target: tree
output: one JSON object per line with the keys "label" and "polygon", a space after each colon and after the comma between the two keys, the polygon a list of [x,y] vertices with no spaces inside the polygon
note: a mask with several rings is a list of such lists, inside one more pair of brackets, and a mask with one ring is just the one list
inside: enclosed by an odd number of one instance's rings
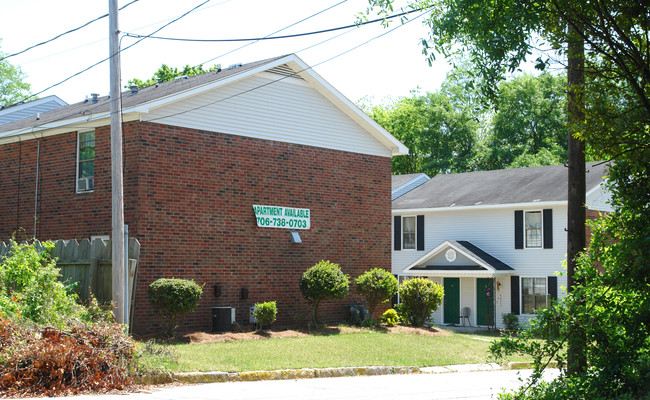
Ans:
{"label": "tree", "polygon": [[202,287],[190,280],[171,278],[160,278],[150,284],[147,289],[147,294],[150,300],[152,306],[161,316],[165,322],[164,335],[168,337],[172,337],[176,329],[179,327],[187,313],[194,311],[198,305],[202,292]]}
{"label": "tree", "polygon": [[185,76],[189,77],[202,74],[208,72],[216,71],[221,69],[220,63],[215,65],[206,70],[204,70],[202,65],[194,66],[186,65],[180,70],[177,68],[173,68],[163,63],[162,66],[154,73],[153,77],[145,81],[135,78],[128,81],[127,89],[132,85],[136,85],[142,88],[153,85],[157,83],[171,81],[178,77]]}
{"label": "tree", "polygon": [[[550,165],[567,162],[566,113],[566,76],[555,76],[548,73],[544,73],[539,76],[534,76],[527,74],[500,83],[494,105],[496,111],[492,120],[491,136],[486,140],[489,153],[485,164],[488,169],[501,169],[509,167],[517,160],[517,166]],[[526,163],[524,158],[534,157],[543,150],[543,155],[538,156],[536,162]]]}
{"label": "tree", "polygon": [[299,283],[301,292],[304,298],[312,305],[313,317],[313,322],[316,327],[319,327],[318,308],[322,300],[331,299],[342,299],[347,295],[349,287],[349,278],[341,270],[338,264],[323,260],[318,263],[303,273]]}
{"label": "tree", "polygon": [[[650,57],[648,38],[650,23],[650,5],[634,0],[596,0],[588,2],[573,0],[520,1],[508,0],[479,1],[475,0],[425,0],[412,2],[413,7],[432,7],[428,21],[431,31],[430,39],[424,42],[426,52],[432,47],[446,55],[467,51],[481,68],[481,74],[485,78],[484,92],[494,98],[493,84],[503,78],[503,72],[516,70],[534,48],[536,38],[542,38],[554,50],[567,57],[567,95],[568,159],[569,173],[567,267],[569,296],[565,302],[576,308],[558,319],[566,328],[564,335],[569,338],[568,355],[568,374],[579,382],[595,380],[603,384],[610,377],[606,370],[598,369],[587,372],[588,341],[582,331],[591,329],[583,318],[572,318],[576,315],[588,316],[590,308],[612,306],[607,303],[590,303],[582,288],[588,287],[595,292],[601,287],[582,280],[577,261],[584,246],[584,148],[584,141],[588,141],[594,153],[616,160],[611,175],[615,195],[622,203],[616,214],[621,214],[625,207],[630,207],[631,215],[648,214],[648,203],[634,195],[628,188],[647,193],[650,140]],[[639,264],[639,269],[648,276],[650,265],[647,261],[648,247],[647,242],[631,241],[636,258],[647,262]],[[614,361],[620,349],[604,340],[601,347],[603,356]],[[642,274],[618,274],[617,280],[635,287]],[[383,12],[389,12],[393,0],[370,0],[371,6],[379,6]],[[636,217],[621,221],[620,232],[634,231]],[[647,371],[647,360],[630,360],[639,371]],[[642,351],[648,352],[648,330],[641,334]],[[647,309],[631,316],[638,322],[647,316]],[[550,387],[559,389],[566,381],[557,380]],[[623,251],[614,256],[617,261],[626,261]],[[543,68],[548,62],[540,57],[537,64]],[[603,368],[612,368],[606,363],[596,363]],[[606,271],[614,263],[613,259],[604,267]],[[575,397],[590,397],[584,393]],[[618,380],[624,387],[628,382]]]}
{"label": "tree", "polygon": [[390,106],[376,106],[370,111],[370,116],[409,148],[410,154],[393,158],[393,166],[392,170],[394,174],[426,173],[431,177],[441,173],[465,172],[474,157],[474,146],[477,140],[478,122],[470,115],[456,109],[447,96],[440,93],[428,93],[424,95],[420,95],[414,92],[412,97],[403,97]]}
{"label": "tree", "polygon": [[389,300],[397,293],[398,287],[398,281],[391,273],[383,269],[378,268],[374,268],[357,277],[355,281],[357,292],[361,294],[367,301],[370,318],[374,318],[374,313],[377,306],[378,305]]}
{"label": "tree", "polygon": [[3,58],[7,55],[0,51],[0,107],[10,106],[26,98],[30,95],[30,84],[25,82],[26,77],[19,67],[14,66],[7,60]]}

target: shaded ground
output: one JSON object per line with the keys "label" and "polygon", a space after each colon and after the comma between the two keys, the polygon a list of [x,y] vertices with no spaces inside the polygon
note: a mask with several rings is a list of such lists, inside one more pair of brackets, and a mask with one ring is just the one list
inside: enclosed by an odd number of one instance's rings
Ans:
{"label": "shaded ground", "polygon": [[448,336],[452,333],[434,327],[428,328],[424,327],[420,328],[416,328],[408,326],[404,326],[365,328],[342,326],[330,326],[317,330],[271,330],[263,331],[215,333],[197,332],[190,333],[183,336],[180,341],[188,343],[200,343],[227,342],[241,340],[258,340],[270,338],[301,337],[306,337],[312,335],[325,335],[362,332],[370,330],[392,334],[393,333],[398,333],[434,336]]}

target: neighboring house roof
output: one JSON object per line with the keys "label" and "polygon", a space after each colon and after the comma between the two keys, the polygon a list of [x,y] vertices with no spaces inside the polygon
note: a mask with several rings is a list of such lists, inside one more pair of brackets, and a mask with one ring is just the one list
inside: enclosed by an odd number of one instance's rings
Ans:
{"label": "neighboring house roof", "polygon": [[414,174],[394,175],[392,177],[392,201],[399,197],[423,184],[427,182],[430,178],[424,173],[418,173]]}
{"label": "neighboring house roof", "polygon": [[[513,268],[469,242],[465,241],[446,240],[424,255],[404,268],[403,272],[433,274],[455,272],[453,273],[478,274],[509,274],[513,272]],[[437,256],[441,255],[444,251],[451,249],[461,254],[466,262],[451,264],[457,258],[454,253],[454,260],[447,259],[441,263]]]}
{"label": "neighboring house roof", "polygon": [[47,112],[67,105],[67,103],[55,95],[52,95],[25,103],[19,103],[13,106],[0,108],[0,126],[12,122],[25,119],[31,117],[35,119],[38,114]]}
{"label": "neighboring house roof", "polygon": [[[408,154],[408,149],[316,73],[296,55],[291,54],[231,67],[218,71],[162,83],[139,89],[136,95],[127,90],[121,94],[123,118],[125,122],[131,120],[140,120],[143,115],[190,98],[258,74],[270,72],[277,78],[264,85],[253,87],[243,92],[227,96],[226,99],[262,88],[291,77],[304,81],[360,126],[377,141],[390,150],[391,155]],[[38,120],[32,117],[0,125],[0,143],[16,141],[21,135],[39,133],[44,136],[71,131],[70,125],[74,125],[74,130],[79,130],[86,126],[90,128],[107,124],[107,120],[110,116],[110,102],[108,96],[101,96],[96,103],[90,99],[41,114]],[[164,120],[157,118],[158,122],[165,124]]]}
{"label": "neighboring house roof", "polygon": [[[568,194],[568,171],[564,165],[547,166],[451,174],[441,174],[437,175],[424,184],[396,199],[392,204],[392,210],[431,209],[444,209],[464,207],[478,207],[535,203],[553,203],[566,202]],[[586,192],[590,193],[602,184],[607,174],[608,163],[589,162],[586,167]]]}

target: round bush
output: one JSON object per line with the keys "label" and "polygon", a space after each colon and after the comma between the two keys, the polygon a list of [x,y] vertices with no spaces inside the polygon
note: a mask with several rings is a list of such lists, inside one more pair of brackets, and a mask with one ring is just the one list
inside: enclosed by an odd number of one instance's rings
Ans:
{"label": "round bush", "polygon": [[161,278],[150,284],[147,290],[148,296],[153,307],[166,321],[165,335],[171,336],[179,325],[186,314],[194,311],[199,302],[202,292],[202,288],[193,281],[189,280],[170,278]]}
{"label": "round bush", "polygon": [[396,310],[392,309],[389,309],[385,312],[384,312],[381,318],[381,321],[388,326],[394,326],[398,324],[400,319]]}
{"label": "round bush", "polygon": [[255,304],[253,314],[258,324],[260,330],[276,321],[277,311],[277,306],[275,301],[268,301],[270,302],[257,303]]}
{"label": "round bush", "polygon": [[389,301],[397,292],[398,284],[397,279],[389,272],[383,269],[377,268],[373,268],[358,277],[355,281],[357,292],[363,296],[367,301],[371,319],[373,319],[375,310],[378,304]]}
{"label": "round bush", "polygon": [[440,285],[425,278],[415,278],[403,282],[399,289],[400,301],[410,319],[410,323],[414,326],[418,327],[423,326],[425,321],[429,318],[430,314],[437,310],[443,299],[444,295],[444,290]]}
{"label": "round bush", "polygon": [[313,322],[318,327],[318,306],[322,300],[331,299],[342,299],[347,295],[349,288],[349,278],[341,270],[338,264],[332,263],[328,261],[321,261],[304,272],[300,280],[300,289],[303,296],[312,306],[313,310]]}

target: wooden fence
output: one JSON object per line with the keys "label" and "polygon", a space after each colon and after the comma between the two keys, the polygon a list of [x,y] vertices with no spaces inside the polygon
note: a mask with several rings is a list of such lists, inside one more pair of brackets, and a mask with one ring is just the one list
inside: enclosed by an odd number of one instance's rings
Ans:
{"label": "wooden fence", "polygon": [[[82,301],[88,299],[91,293],[101,303],[112,301],[112,250],[110,241],[85,239],[80,242],[73,240],[56,240],[52,256],[57,258],[57,265],[61,271],[61,281],[68,283],[77,283],[75,290]],[[129,258],[129,278],[130,310],[133,310],[135,290],[135,282],[140,251],[140,244],[135,238],[129,238],[128,254]],[[0,260],[10,251],[10,246],[0,241]],[[34,246],[41,251],[43,247],[39,241],[35,241]]]}

